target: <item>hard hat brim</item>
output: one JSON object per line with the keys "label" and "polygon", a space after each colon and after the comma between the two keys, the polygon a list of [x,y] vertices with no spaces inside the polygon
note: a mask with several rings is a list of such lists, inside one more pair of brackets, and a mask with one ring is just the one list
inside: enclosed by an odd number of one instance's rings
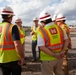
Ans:
{"label": "hard hat brim", "polygon": [[0,13],[2,15],[11,15],[15,16],[15,14],[4,13]]}
{"label": "hard hat brim", "polygon": [[43,21],[51,18],[50,16],[48,17],[43,19],[39,19],[39,21]]}
{"label": "hard hat brim", "polygon": [[56,21],[65,20],[67,19],[65,18],[61,18],[63,19],[56,19]]}

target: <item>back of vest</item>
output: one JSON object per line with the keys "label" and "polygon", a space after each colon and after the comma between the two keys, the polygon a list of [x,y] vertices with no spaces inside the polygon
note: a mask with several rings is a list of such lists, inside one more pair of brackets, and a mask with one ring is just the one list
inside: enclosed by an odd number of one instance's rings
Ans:
{"label": "back of vest", "polygon": [[2,23],[0,25],[0,63],[6,63],[14,61],[17,61],[19,58],[19,56],[15,49],[15,48],[12,37],[12,27],[14,26],[6,22]]}
{"label": "back of vest", "polygon": [[[41,32],[41,36],[44,40],[45,41],[45,46],[54,52],[60,52],[62,50],[62,47],[63,47],[63,32],[62,29],[56,25],[49,25],[49,26],[45,26],[45,28],[43,29],[43,31],[41,30],[42,32]],[[56,60],[56,58],[52,56],[50,56],[46,54],[44,52],[41,52],[41,58],[42,60]],[[43,33],[43,34],[42,33]]]}

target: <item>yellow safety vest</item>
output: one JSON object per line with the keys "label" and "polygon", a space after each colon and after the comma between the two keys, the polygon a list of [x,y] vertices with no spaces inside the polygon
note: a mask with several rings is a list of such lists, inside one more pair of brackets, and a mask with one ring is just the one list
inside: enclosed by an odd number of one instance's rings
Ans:
{"label": "yellow safety vest", "polygon": [[22,44],[26,43],[25,42],[25,33],[23,29],[18,26],[19,31],[20,35],[20,39]]}
{"label": "yellow safety vest", "polygon": [[0,23],[0,63],[6,63],[19,60],[20,57],[18,53],[16,52],[13,40],[12,35],[12,27],[15,26],[6,22],[2,23]]}
{"label": "yellow safety vest", "polygon": [[[44,42],[46,47],[50,49],[51,51],[59,53],[57,52],[60,52],[62,50],[64,42],[64,37],[63,30],[59,27],[56,25],[52,25],[50,26],[45,26],[45,27],[40,29],[38,34],[43,38]],[[45,53],[41,51],[40,54],[40,59],[43,60],[56,60],[58,59],[52,56],[50,56]]]}
{"label": "yellow safety vest", "polygon": [[35,28],[35,26],[32,26],[31,29],[35,34],[32,35],[32,40],[35,40],[33,41],[37,40],[37,28],[39,27]]}
{"label": "yellow safety vest", "polygon": [[68,48],[66,50],[70,49],[69,48],[69,46],[71,43],[70,32],[68,25],[66,24],[64,24],[60,26],[61,28],[65,30],[68,37],[69,42],[70,44],[68,44]]}

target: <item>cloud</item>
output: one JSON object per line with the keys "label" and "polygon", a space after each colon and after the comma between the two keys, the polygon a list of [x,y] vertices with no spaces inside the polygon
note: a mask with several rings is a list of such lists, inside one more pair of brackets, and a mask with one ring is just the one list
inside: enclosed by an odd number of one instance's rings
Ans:
{"label": "cloud", "polygon": [[68,22],[68,24],[70,20],[70,24],[76,24],[75,19],[76,21],[76,16],[75,18],[76,12],[75,14],[76,10],[76,8],[75,10],[76,6],[75,2],[76,4],[76,0],[63,0],[57,5],[55,13],[63,13],[67,18]]}
{"label": "cloud", "polygon": [[0,0],[1,3],[3,1],[1,0]]}
{"label": "cloud", "polygon": [[21,18],[23,21],[23,25],[26,26],[30,26],[34,23],[32,21],[33,17],[36,17],[34,16],[39,17],[40,12],[45,9],[48,11],[50,11],[50,12],[52,16],[56,13],[62,13],[66,16],[67,20],[67,22],[68,24],[70,20],[70,24],[74,22],[75,24],[76,16],[75,18],[76,12],[75,14],[76,10],[75,8],[76,6],[75,2],[76,4],[76,0],[71,0],[73,1],[69,0],[46,0],[48,1],[44,0],[5,0],[7,1],[3,0],[0,0],[0,7],[1,5],[0,9],[6,5],[11,6],[14,11],[14,12],[16,16],[14,17],[13,22],[14,24],[15,18],[16,17],[21,17]]}
{"label": "cloud", "polygon": [[34,17],[36,17],[34,16],[38,17],[40,12],[46,7],[47,7],[48,3],[49,5],[50,0],[48,0],[46,3],[46,0],[42,0],[44,1],[40,0],[36,1],[38,0],[31,0],[27,2],[27,1],[21,3],[15,4],[13,6],[14,11],[17,17],[18,16],[19,16],[23,19],[24,23],[24,24],[29,25],[29,22],[30,24],[33,18]]}

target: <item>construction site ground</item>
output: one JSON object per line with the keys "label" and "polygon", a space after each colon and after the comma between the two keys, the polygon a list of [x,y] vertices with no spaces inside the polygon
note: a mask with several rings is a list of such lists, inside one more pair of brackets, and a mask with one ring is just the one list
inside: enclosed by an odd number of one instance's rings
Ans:
{"label": "construction site ground", "polygon": [[[36,62],[31,62],[32,58],[32,52],[31,47],[31,43],[32,39],[31,41],[31,35],[26,35],[25,39],[26,37],[25,44],[25,63],[22,68],[22,75],[42,75],[41,72],[41,63],[38,59]],[[72,50],[76,50],[76,32],[71,32],[70,37],[71,35],[72,45]],[[37,54],[37,58],[38,56],[38,49],[36,50]],[[0,75],[1,75],[1,69],[0,71]],[[75,75],[75,74],[74,73],[74,75]]]}

